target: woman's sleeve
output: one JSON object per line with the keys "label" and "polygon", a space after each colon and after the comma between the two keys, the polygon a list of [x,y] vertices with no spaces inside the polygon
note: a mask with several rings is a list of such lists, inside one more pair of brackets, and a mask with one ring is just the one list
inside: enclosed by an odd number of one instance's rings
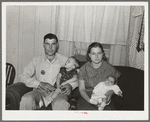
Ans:
{"label": "woman's sleeve", "polygon": [[115,67],[112,74],[115,78],[119,78],[121,75],[121,74]]}
{"label": "woman's sleeve", "polygon": [[85,68],[85,66],[83,66],[80,68],[79,75],[79,80],[81,80],[85,81],[86,77]]}

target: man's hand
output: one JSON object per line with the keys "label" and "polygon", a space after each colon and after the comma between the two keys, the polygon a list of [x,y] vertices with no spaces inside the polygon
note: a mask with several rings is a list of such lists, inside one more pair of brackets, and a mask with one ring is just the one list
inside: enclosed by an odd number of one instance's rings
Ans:
{"label": "man's hand", "polygon": [[47,92],[54,91],[55,89],[51,84],[44,82],[40,82],[39,87],[40,88],[46,91]]}
{"label": "man's hand", "polygon": [[69,84],[65,84],[67,85],[61,86],[61,90],[62,92],[61,93],[63,94],[70,95],[70,94],[72,90],[72,86]]}

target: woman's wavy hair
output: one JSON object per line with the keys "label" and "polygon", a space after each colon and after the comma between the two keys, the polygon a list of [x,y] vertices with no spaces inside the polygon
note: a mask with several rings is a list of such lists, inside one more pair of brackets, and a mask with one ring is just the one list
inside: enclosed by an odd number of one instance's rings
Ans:
{"label": "woman's wavy hair", "polygon": [[103,49],[103,47],[100,43],[96,42],[94,42],[90,44],[87,51],[86,57],[87,61],[90,61],[91,63],[91,58],[89,57],[89,53],[90,53],[92,48],[95,47],[96,48],[97,47],[101,48],[102,52],[103,52],[103,56],[102,59],[106,61],[107,59],[105,55],[105,53]]}

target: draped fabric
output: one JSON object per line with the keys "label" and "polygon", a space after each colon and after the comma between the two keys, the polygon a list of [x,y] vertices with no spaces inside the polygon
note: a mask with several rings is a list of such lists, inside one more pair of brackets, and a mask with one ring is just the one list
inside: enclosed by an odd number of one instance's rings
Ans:
{"label": "draped fabric", "polygon": [[140,69],[144,70],[144,7],[142,6],[132,6],[131,9],[130,21],[129,32],[127,44],[127,52],[126,65]]}

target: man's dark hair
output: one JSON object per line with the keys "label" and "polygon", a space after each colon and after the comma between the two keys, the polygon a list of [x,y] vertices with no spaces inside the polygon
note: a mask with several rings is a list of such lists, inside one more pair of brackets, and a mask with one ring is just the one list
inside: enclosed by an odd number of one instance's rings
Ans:
{"label": "man's dark hair", "polygon": [[44,43],[47,38],[50,39],[55,39],[58,44],[58,40],[57,36],[51,33],[48,33],[48,34],[44,36]]}

